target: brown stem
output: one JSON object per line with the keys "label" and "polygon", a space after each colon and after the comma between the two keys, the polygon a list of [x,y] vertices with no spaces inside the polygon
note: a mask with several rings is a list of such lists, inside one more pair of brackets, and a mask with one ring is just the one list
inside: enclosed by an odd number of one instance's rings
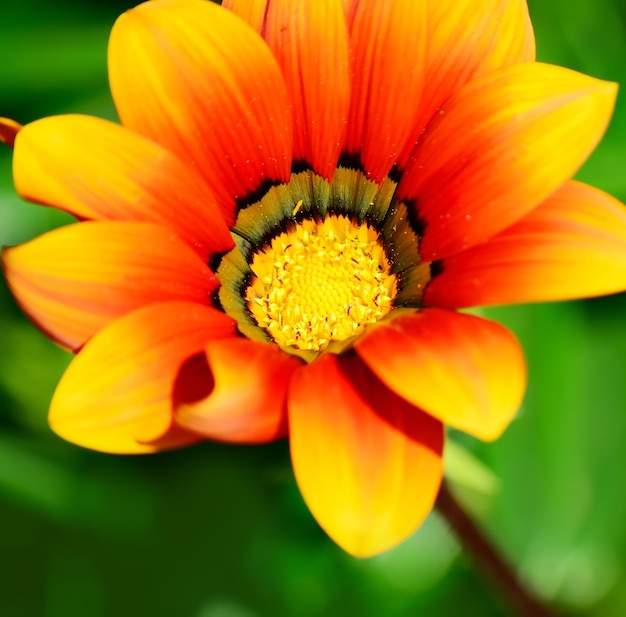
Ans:
{"label": "brown stem", "polygon": [[436,507],[442,516],[446,519],[463,547],[506,601],[518,617],[558,617],[556,613],[540,601],[517,577],[508,561],[500,554],[494,545],[479,528],[451,493],[444,481],[441,487],[436,503]]}

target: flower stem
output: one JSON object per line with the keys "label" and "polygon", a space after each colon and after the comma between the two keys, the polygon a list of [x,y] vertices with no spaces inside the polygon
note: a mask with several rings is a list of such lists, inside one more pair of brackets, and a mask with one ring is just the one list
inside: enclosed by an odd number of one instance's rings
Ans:
{"label": "flower stem", "polygon": [[437,500],[436,507],[441,515],[446,519],[462,546],[480,569],[507,602],[516,615],[520,617],[557,617],[557,613],[543,603],[520,581],[509,563],[486,536],[452,494],[444,481],[441,487]]}

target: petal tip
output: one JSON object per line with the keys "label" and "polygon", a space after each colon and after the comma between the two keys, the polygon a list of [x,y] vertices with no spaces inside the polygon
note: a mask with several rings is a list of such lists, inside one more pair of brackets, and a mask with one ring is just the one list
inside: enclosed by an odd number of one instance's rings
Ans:
{"label": "petal tip", "polygon": [[16,137],[23,127],[17,122],[8,118],[0,117],[0,142],[5,144],[11,148],[14,147]]}

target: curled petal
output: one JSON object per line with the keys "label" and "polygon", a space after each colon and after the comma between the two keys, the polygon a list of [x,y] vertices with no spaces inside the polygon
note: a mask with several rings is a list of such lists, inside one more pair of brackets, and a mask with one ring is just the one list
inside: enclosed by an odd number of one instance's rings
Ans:
{"label": "curled petal", "polygon": [[20,131],[16,141],[13,166],[16,190],[25,199],[65,210],[82,219],[109,219],[159,222],[174,230],[205,260],[211,253],[224,251],[232,248],[232,240],[211,192],[199,176],[164,148],[114,123],[88,116],[66,115],[45,118],[27,125]]}
{"label": "curled petal", "polygon": [[9,286],[22,308],[45,333],[63,346],[75,350],[99,330],[118,317],[147,304],[176,300],[210,304],[210,294],[217,286],[217,281],[208,267],[172,232],[153,223],[107,222],[84,222],[54,230],[18,247],[5,249],[3,253],[4,268]]}
{"label": "curled petal", "polygon": [[172,395],[174,383],[180,367],[187,358],[201,350],[209,339],[234,335],[234,322],[224,314],[214,309],[190,303],[163,303],[145,307],[129,314],[114,322],[89,341],[72,362],[60,382],[52,400],[49,418],[52,429],[63,438],[78,445],[103,452],[131,454],[148,453],[161,449],[185,445],[199,440],[198,435],[172,427],[173,410]]}
{"label": "curled petal", "polygon": [[566,183],[543,203],[511,227],[484,243],[444,260],[438,269],[442,271],[430,281],[423,298],[427,304],[450,308],[499,304],[575,299],[619,292],[626,290],[626,207],[602,191],[574,181]]}
{"label": "curled petal", "polygon": [[291,455],[296,479],[305,501],[322,528],[345,550],[356,556],[367,557],[392,548],[414,532],[428,515],[434,503],[442,477],[443,428],[439,422],[415,408],[383,386],[354,354],[340,357],[328,353],[294,374],[289,397],[289,416]]}
{"label": "curled petal", "polygon": [[109,73],[112,93],[122,123],[166,147],[202,174],[216,194],[226,221],[231,226],[235,215],[235,199],[244,198],[269,182],[283,182],[288,179],[291,165],[292,131],[288,97],[280,69],[270,51],[259,36],[243,21],[215,4],[201,0],[156,0],[144,3],[122,15],[114,25],[109,44]]}
{"label": "curled petal", "polygon": [[274,440],[285,436],[287,431],[286,402],[288,386],[293,373],[301,364],[297,358],[284,353],[276,345],[254,342],[244,339],[220,339],[210,341],[205,348],[205,357],[195,361],[185,378],[210,382],[212,386],[189,401],[181,402],[176,408],[176,422],[185,429],[196,432],[205,437],[219,440],[244,443],[260,443]]}
{"label": "curled petal", "polygon": [[473,316],[437,309],[425,309],[412,315],[399,317],[387,325],[382,325],[374,329],[355,344],[357,352],[370,368],[388,387],[411,403],[448,425],[484,440],[493,440],[499,437],[514,416],[522,402],[526,380],[525,362],[518,342],[510,332],[498,324]]}
{"label": "curled petal", "polygon": [[397,198],[409,203],[426,228],[419,252],[426,261],[441,259],[484,241],[515,222],[535,207],[574,174],[595,147],[605,130],[611,115],[616,93],[616,85],[600,81],[563,68],[540,64],[526,63],[496,71],[467,84],[444,105],[416,148],[398,187]]}

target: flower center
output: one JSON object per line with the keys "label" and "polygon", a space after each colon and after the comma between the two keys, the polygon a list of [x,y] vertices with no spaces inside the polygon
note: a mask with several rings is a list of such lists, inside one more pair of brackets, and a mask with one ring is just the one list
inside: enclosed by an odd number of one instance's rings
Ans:
{"label": "flower center", "polygon": [[281,346],[314,351],[321,351],[332,341],[340,341],[361,333],[366,325],[378,321],[390,311],[397,291],[396,276],[390,273],[390,266],[376,231],[366,224],[356,224],[347,216],[330,216],[320,222],[304,219],[293,230],[274,237],[268,246],[254,254],[251,264],[252,277],[245,293],[247,307],[259,326],[265,329],[275,342]]}
{"label": "flower center", "polygon": [[421,307],[424,290],[430,278],[430,263],[421,261],[419,250],[419,221],[414,221],[414,206],[394,199],[396,183],[388,178],[379,184],[369,180],[361,170],[339,166],[330,181],[311,170],[293,172],[288,182],[272,185],[259,199],[255,194],[239,202],[232,234],[235,247],[223,255],[212,256],[211,266],[221,284],[215,301],[224,312],[236,320],[239,333],[252,340],[277,344],[285,352],[312,363],[321,353],[341,354],[350,348],[356,338],[375,322],[387,319],[392,313]]}

